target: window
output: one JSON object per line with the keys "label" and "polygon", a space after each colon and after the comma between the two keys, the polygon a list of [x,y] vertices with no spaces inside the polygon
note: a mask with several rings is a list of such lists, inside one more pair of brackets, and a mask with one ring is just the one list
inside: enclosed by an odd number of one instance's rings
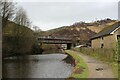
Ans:
{"label": "window", "polygon": [[101,44],[101,48],[105,47],[104,46],[104,44]]}
{"label": "window", "polygon": [[117,40],[120,39],[120,35],[117,35]]}
{"label": "window", "polygon": [[104,39],[102,36],[102,41]]}

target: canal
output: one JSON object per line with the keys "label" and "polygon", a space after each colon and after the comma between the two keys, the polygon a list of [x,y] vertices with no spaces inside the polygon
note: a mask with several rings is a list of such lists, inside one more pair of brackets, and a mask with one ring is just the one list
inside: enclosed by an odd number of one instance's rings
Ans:
{"label": "canal", "polygon": [[3,62],[3,69],[2,67],[3,73],[3,78],[65,78],[69,77],[72,72],[72,68],[71,64],[68,64],[63,61],[63,59],[67,57],[67,55],[63,54],[46,54],[42,55],[31,55],[27,56],[29,55],[22,57],[24,56],[20,57],[13,57],[5,58],[5,60]]}

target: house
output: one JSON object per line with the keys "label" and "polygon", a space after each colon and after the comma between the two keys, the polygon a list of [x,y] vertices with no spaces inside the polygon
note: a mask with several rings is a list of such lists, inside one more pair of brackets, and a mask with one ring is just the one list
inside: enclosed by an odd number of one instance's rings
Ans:
{"label": "house", "polygon": [[111,49],[109,48],[114,49],[115,49],[117,45],[117,42],[120,37],[120,21],[117,21],[116,23],[112,25],[105,28],[97,34],[92,37],[91,40],[91,47],[94,48],[104,48]]}

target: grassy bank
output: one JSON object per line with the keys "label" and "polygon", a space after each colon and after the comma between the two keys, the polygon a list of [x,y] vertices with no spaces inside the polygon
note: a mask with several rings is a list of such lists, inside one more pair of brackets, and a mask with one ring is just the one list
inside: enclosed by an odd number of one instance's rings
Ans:
{"label": "grassy bank", "polygon": [[87,78],[88,76],[88,67],[86,63],[84,61],[78,54],[76,54],[69,50],[65,50],[66,53],[70,55],[75,59],[76,65],[73,70],[73,72],[71,76],[69,77],[78,78]]}
{"label": "grassy bank", "polygon": [[114,73],[115,77],[118,77],[118,64],[116,59],[117,59],[116,51],[111,49],[99,49],[85,48],[73,48],[73,50],[80,52],[86,55],[88,55],[97,59],[101,61],[110,65]]}

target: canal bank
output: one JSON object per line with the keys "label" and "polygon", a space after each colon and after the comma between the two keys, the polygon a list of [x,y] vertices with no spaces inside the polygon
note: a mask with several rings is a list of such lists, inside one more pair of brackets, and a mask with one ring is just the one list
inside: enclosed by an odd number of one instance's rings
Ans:
{"label": "canal bank", "polygon": [[[68,78],[68,79],[77,78],[88,78],[88,73],[89,73],[87,64],[86,64],[82,58],[77,54],[69,50],[65,50],[65,53],[68,54],[68,55],[73,57],[72,62],[73,65],[74,63],[74,67],[72,69],[72,73]],[[73,59],[74,59],[74,60],[73,61]]]}

